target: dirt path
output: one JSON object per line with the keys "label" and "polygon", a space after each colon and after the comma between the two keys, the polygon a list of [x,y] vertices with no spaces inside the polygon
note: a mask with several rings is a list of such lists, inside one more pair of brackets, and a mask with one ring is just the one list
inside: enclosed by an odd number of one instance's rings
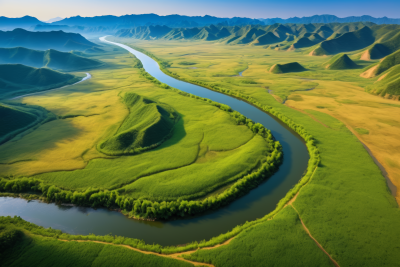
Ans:
{"label": "dirt path", "polygon": [[[165,254],[161,254],[153,252],[145,251],[140,250],[127,245],[109,243],[100,241],[86,240],[68,240],[58,239],[59,241],[68,242],[90,242],[102,244],[115,246],[129,248],[127,249],[133,250],[137,252],[145,254],[158,256],[173,259],[187,262],[196,266],[207,266],[214,267],[214,265],[210,264],[197,262],[193,261],[187,260],[181,257],[180,256],[184,254],[189,254],[194,252],[196,251],[189,251],[180,253],[168,254],[170,255]],[[211,247],[207,249],[210,249],[214,247]]]}
{"label": "dirt path", "polygon": [[322,246],[317,240],[313,237],[308,229],[301,218],[299,213],[293,205],[291,203],[291,205],[293,208],[297,213],[304,229],[310,237],[317,245],[330,259],[336,267],[340,267],[339,265],[331,256]]}

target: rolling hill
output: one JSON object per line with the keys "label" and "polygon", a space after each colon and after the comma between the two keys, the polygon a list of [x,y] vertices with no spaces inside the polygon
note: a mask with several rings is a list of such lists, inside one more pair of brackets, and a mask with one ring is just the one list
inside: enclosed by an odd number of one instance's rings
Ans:
{"label": "rolling hill", "polygon": [[325,68],[331,70],[338,70],[353,69],[358,67],[358,66],[354,61],[349,58],[347,54],[339,54],[331,58],[331,60],[327,63],[325,64]]}
{"label": "rolling hill", "polygon": [[15,48],[0,48],[0,64],[21,64],[37,68],[41,68],[45,67],[53,69],[67,71],[71,71],[85,69],[89,69],[96,68],[104,64],[100,61],[91,59],[80,56],[73,53],[67,52],[62,52],[55,50],[51,49],[44,51],[34,50],[22,47],[17,47]]}
{"label": "rolling hill", "polygon": [[367,87],[367,91],[373,94],[380,95],[380,96],[392,99],[397,99],[398,101],[400,94],[400,65],[396,65],[388,70],[387,72],[382,74],[378,81],[376,82],[371,86]]}
{"label": "rolling hill", "polygon": [[44,50],[51,49],[55,49],[61,51],[67,51],[76,50],[83,51],[90,48],[100,46],[89,41],[79,34],[73,33],[67,33],[62,31],[40,32],[32,32],[22,29],[15,29],[12,31],[0,31],[0,47],[10,48],[11,47],[24,47],[32,49]]}
{"label": "rolling hill", "polygon": [[46,68],[35,68],[19,64],[0,64],[0,99],[5,99],[40,91],[59,87],[77,82],[78,82],[81,78],[71,74],[65,74]]}
{"label": "rolling hill", "polygon": [[109,155],[113,155],[134,154],[157,146],[170,136],[171,132],[176,120],[179,118],[175,111],[169,106],[165,104],[158,103],[152,100],[145,98],[134,93],[127,93],[123,96],[123,100],[130,112],[128,116],[114,135],[100,143],[98,147],[99,151]]}
{"label": "rolling hill", "polygon": [[302,65],[297,62],[291,62],[293,63],[281,64],[276,64],[271,67],[270,72],[276,74],[288,73],[293,72],[298,72],[307,70],[302,66]]}

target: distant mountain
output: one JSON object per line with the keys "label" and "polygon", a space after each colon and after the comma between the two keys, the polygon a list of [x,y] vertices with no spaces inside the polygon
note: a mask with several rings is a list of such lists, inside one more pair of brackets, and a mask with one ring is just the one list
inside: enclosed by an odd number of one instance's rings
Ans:
{"label": "distant mountain", "polygon": [[49,20],[45,21],[45,23],[50,23],[59,21],[64,19],[65,18],[57,17],[55,18],[53,18]]}
{"label": "distant mountain", "polygon": [[166,26],[145,26],[135,27],[128,29],[122,29],[116,32],[113,36],[124,38],[131,38],[143,40],[198,40],[219,42],[232,45],[239,44],[255,45],[277,50],[286,50],[290,51],[300,49],[314,56],[333,55],[340,53],[360,50],[360,60],[380,59],[400,49],[400,25],[379,25],[369,22],[357,22],[355,23],[333,23],[325,24],[321,23],[305,24],[280,24],[268,25],[224,26],[220,24],[202,27],[186,28],[173,28]]}
{"label": "distant mountain", "polygon": [[55,50],[51,49],[43,51],[34,50],[22,47],[18,47],[14,48],[0,48],[0,64],[23,64],[31,67],[40,68],[45,67],[58,70],[67,71],[74,71],[84,69],[89,69],[96,68],[104,64],[100,61],[87,58],[77,55],[73,53],[62,52]]}
{"label": "distant mountain", "polygon": [[0,47],[24,47],[32,49],[45,50],[50,49],[54,49],[62,51],[67,51],[76,50],[83,51],[99,45],[93,43],[89,41],[79,34],[75,33],[67,33],[62,31],[40,32],[33,32],[27,31],[23,29],[16,29],[12,31],[0,31]]}
{"label": "distant mountain", "polygon": [[248,18],[241,18],[237,17],[231,18],[220,18],[206,15],[204,16],[194,16],[172,15],[162,16],[155,14],[142,14],[138,15],[110,16],[83,17],[79,16],[67,18],[51,24],[61,25],[76,26],[76,25],[88,27],[101,26],[116,26],[120,29],[125,28],[129,28],[139,26],[162,25],[173,27],[192,27],[205,26],[213,24],[224,23],[229,26],[240,25],[248,25],[263,24],[260,20]]}
{"label": "distant mountain", "polygon": [[0,64],[0,99],[15,97],[16,96],[59,87],[79,81],[80,78],[71,74],[67,74],[59,72],[46,68],[35,68],[19,64]]}
{"label": "distant mountain", "polygon": [[339,23],[362,22],[372,22],[376,24],[400,24],[400,19],[395,19],[384,17],[380,18],[376,18],[371,16],[366,15],[362,16],[353,16],[341,18],[333,15],[313,15],[315,16],[306,17],[298,18],[300,17],[295,17],[287,19],[276,18],[262,19],[258,19],[263,22],[267,25],[271,25],[276,23],[280,23],[284,24],[289,23],[298,24],[321,23]]}
{"label": "distant mountain", "polygon": [[36,18],[28,16],[26,16],[19,18],[10,18],[2,16],[1,18],[0,16],[0,29],[7,30],[11,30],[17,28],[27,28],[40,24],[44,24],[44,23]]}
{"label": "distant mountain", "polygon": [[40,25],[36,25],[33,29],[35,31],[56,31],[61,30],[65,32],[71,32],[83,34],[89,34],[93,33],[98,34],[113,34],[117,31],[116,27],[112,27],[112,26],[108,27],[100,26],[95,27],[73,26],[64,25],[42,24],[38,24]]}

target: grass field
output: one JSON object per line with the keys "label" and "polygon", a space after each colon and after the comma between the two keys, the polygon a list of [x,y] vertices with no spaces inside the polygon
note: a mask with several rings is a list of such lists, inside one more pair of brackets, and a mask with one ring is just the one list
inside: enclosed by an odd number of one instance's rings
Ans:
{"label": "grass field", "polygon": [[[293,205],[312,235],[340,266],[358,265],[367,266],[396,266],[400,259],[396,245],[400,236],[400,232],[397,226],[400,219],[400,211],[395,200],[390,194],[387,184],[379,169],[357,138],[364,140],[381,162],[386,163],[378,154],[372,144],[390,150],[390,160],[398,161],[397,150],[389,145],[397,144],[398,136],[392,116],[398,109],[396,102],[368,94],[363,89],[377,80],[365,79],[359,76],[363,69],[374,62],[357,60],[354,55],[348,55],[360,67],[343,71],[326,70],[323,66],[330,57],[314,57],[298,52],[277,51],[254,47],[242,46],[226,46],[218,44],[199,42],[177,42],[131,41],[132,45],[143,48],[165,61],[171,63],[170,71],[176,73],[183,79],[200,81],[237,91],[254,98],[263,105],[269,105],[301,125],[315,137],[317,146],[320,152],[321,162],[312,179],[300,192]],[[267,248],[251,254],[253,262],[259,262],[264,259],[268,249],[273,248],[274,240],[268,238],[267,231],[257,230],[269,227],[269,221],[257,225],[238,236],[238,240],[244,240],[246,235],[253,236],[261,235],[262,239],[248,238],[245,244],[234,243],[235,239],[229,244],[217,249],[215,255],[213,250],[198,253],[197,259],[209,260],[217,266],[224,266],[229,258],[229,263],[240,262],[249,248]],[[278,75],[267,72],[273,64],[284,64],[290,62],[298,62],[309,70],[304,72]],[[381,124],[372,125],[382,119],[393,124],[390,134],[395,138],[390,141],[378,135],[374,136]],[[177,63],[182,62],[182,55],[185,55],[185,61],[196,63],[197,70]],[[395,182],[397,166],[387,168],[391,179]],[[283,248],[290,247],[292,231],[283,233],[289,240]],[[243,70],[243,66],[248,66],[241,77],[233,77],[239,69]],[[298,263],[298,258],[293,258],[291,266]],[[128,38],[119,40],[128,44]],[[317,96],[313,104],[308,101]],[[280,103],[288,98],[285,106]]]}
{"label": "grass field", "polygon": [[[246,126],[237,124],[234,118],[228,113],[204,101],[183,96],[170,90],[162,89],[140,76],[138,69],[132,67],[135,60],[128,54],[98,56],[109,66],[91,71],[93,78],[83,83],[47,94],[22,98],[19,102],[43,107],[57,115],[58,119],[42,125],[35,131],[14,142],[9,142],[0,146],[0,174],[4,176],[31,176],[65,189],[74,190],[85,190],[89,188],[108,189],[119,189],[120,193],[137,199],[141,198],[161,200],[192,199],[205,196],[220,187],[237,180],[260,166],[267,158],[270,149],[268,143],[260,136],[255,134]],[[158,147],[138,155],[123,155],[161,143]],[[138,95],[142,102],[139,106],[125,97],[130,94]],[[154,123],[154,116],[160,119],[159,123]],[[137,136],[132,144],[132,134]]]}
{"label": "grass field", "polygon": [[91,242],[81,243],[74,241],[68,242],[60,241],[53,237],[45,237],[32,234],[28,231],[7,225],[0,225],[0,244],[1,248],[0,253],[2,266],[99,266],[193,266],[193,264],[180,260],[141,253],[124,247]]}

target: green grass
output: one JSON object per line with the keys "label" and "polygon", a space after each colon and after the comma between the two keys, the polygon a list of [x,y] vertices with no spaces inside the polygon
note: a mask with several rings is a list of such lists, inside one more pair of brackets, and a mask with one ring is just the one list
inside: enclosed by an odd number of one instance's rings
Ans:
{"label": "green grass", "polygon": [[58,50],[51,49],[44,51],[34,50],[22,47],[16,47],[14,48],[0,48],[0,64],[23,64],[31,67],[40,68],[45,67],[65,71],[73,71],[85,69],[89,69],[96,68],[104,64],[100,61],[83,57],[70,52],[69,53],[57,51]]}
{"label": "green grass", "polygon": [[96,243],[92,242],[88,243],[79,243],[75,241],[68,242],[60,241],[53,237],[46,237],[33,235],[26,231],[22,231],[12,226],[8,226],[0,230],[0,245],[7,245],[0,250],[2,266],[78,266],[193,266],[192,264],[178,260],[137,252],[124,247]]}
{"label": "green grass", "polygon": [[62,73],[45,68],[38,69],[19,64],[0,64],[0,99],[3,99],[40,91],[55,88],[74,83],[80,80],[82,78],[74,75]]}
{"label": "green grass", "polygon": [[334,266],[326,254],[323,253],[305,231],[295,210],[290,205],[284,209],[272,220],[255,226],[242,232],[227,245],[215,249],[207,250],[201,250],[184,257],[188,259],[212,264],[219,267],[224,266],[236,266],[240,267],[245,266]]}

